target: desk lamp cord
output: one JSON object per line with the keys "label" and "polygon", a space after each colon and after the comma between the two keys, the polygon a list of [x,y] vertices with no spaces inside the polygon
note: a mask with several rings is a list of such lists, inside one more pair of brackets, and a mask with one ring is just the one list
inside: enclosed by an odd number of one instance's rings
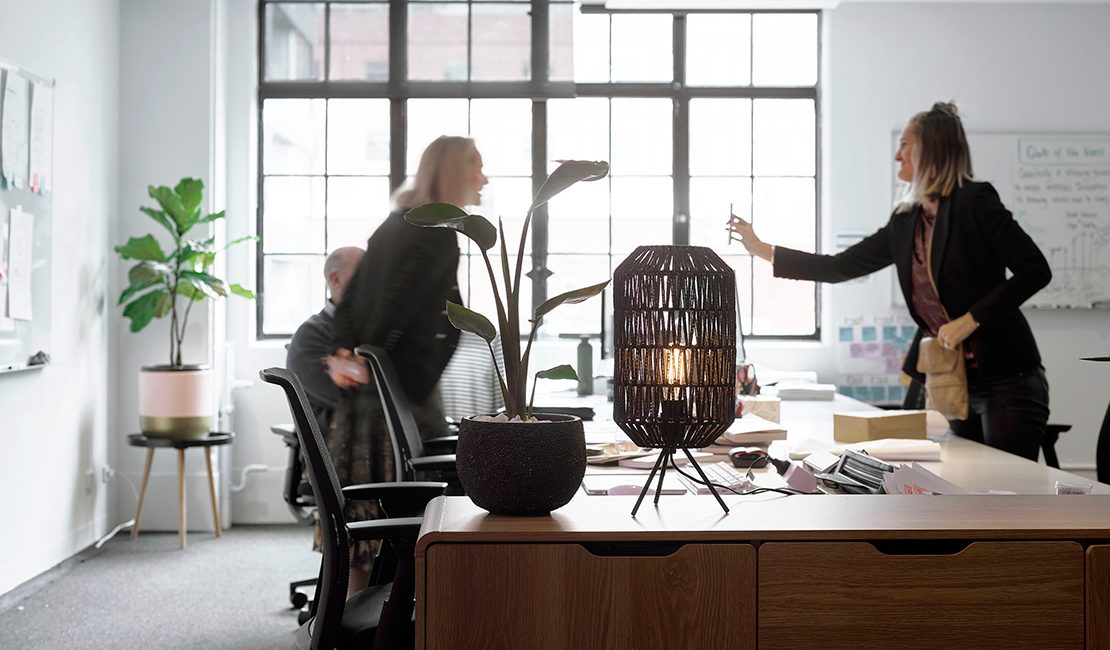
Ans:
{"label": "desk lamp cord", "polygon": [[[718,483],[704,481],[683,471],[677,464],[672,456],[671,461],[672,468],[680,474],[698,484],[710,486],[728,491],[741,496],[753,495],[768,492],[774,492],[789,496],[797,494],[810,494],[805,492],[791,488],[759,487],[751,490],[741,491]],[[745,470],[750,471],[752,467],[759,459],[754,459]]]}

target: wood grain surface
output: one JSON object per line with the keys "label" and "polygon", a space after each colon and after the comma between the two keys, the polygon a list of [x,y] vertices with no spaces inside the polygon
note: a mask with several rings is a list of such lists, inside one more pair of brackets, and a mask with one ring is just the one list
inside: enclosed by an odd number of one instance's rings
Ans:
{"label": "wood grain surface", "polygon": [[767,543],[759,548],[759,648],[997,648],[1082,649],[1084,638],[1083,576],[1085,556],[1081,545],[1071,542],[976,542],[953,554],[885,554],[869,543]]}
{"label": "wood grain surface", "polygon": [[1110,650],[1110,545],[1092,545],[1087,550],[1087,567],[1086,580],[1087,602],[1087,647],[1093,650]]}

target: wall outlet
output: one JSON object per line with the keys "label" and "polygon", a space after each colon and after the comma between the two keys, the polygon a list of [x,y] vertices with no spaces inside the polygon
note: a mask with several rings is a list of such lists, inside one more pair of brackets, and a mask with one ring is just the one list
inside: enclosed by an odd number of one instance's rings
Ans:
{"label": "wall outlet", "polygon": [[94,468],[90,467],[84,471],[84,487],[86,494],[91,494],[95,491],[96,485],[96,477],[97,473]]}
{"label": "wall outlet", "polygon": [[107,484],[114,475],[115,473],[114,468],[110,466],[106,465],[101,468],[101,483]]}

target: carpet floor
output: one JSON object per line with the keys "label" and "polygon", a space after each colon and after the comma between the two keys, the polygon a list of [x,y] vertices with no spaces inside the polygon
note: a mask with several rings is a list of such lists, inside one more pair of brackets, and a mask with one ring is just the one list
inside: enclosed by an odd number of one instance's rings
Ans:
{"label": "carpet floor", "polygon": [[15,591],[19,598],[0,611],[0,648],[41,649],[116,648],[177,648],[244,649],[290,648],[297,627],[296,614],[288,602],[288,582],[316,576],[321,556],[311,550],[312,528],[297,526],[236,526],[215,538],[211,533],[189,533],[187,550],[179,549],[177,533],[143,533],[134,542],[124,530],[98,550],[88,551]]}

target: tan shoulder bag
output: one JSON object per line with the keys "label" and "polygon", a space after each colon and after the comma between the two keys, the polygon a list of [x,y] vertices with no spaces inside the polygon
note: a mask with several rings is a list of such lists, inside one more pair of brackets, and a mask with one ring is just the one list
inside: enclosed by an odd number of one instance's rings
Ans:
{"label": "tan shoulder bag", "polygon": [[927,398],[927,407],[938,411],[950,420],[967,420],[969,409],[969,398],[967,377],[962,345],[955,349],[944,348],[936,338],[925,337],[920,340],[917,370],[926,374],[925,386]]}

